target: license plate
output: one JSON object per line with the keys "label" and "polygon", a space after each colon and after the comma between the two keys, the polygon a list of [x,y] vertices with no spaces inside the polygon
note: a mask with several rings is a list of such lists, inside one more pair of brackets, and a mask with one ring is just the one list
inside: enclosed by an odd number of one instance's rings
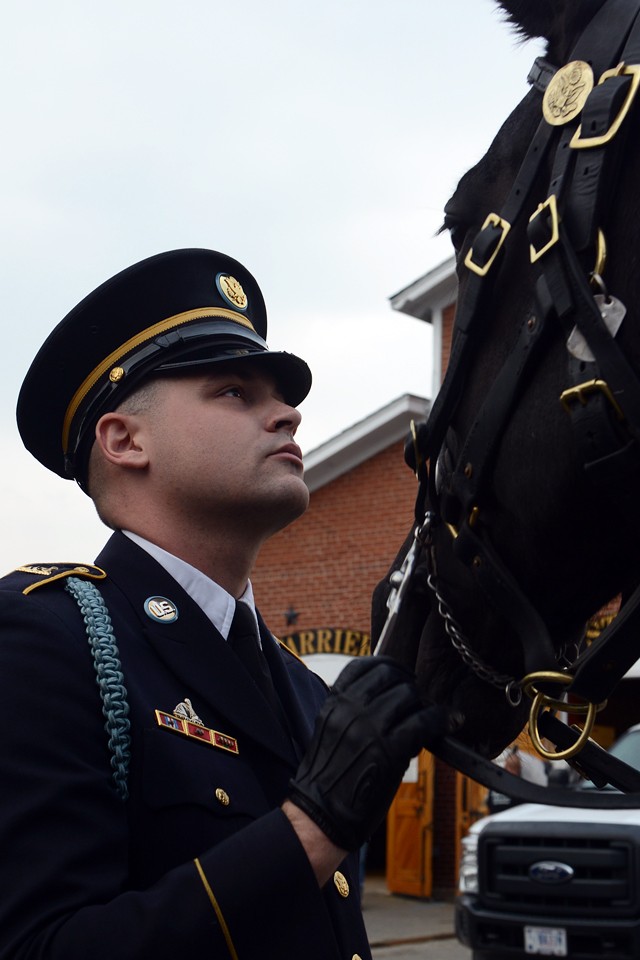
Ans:
{"label": "license plate", "polygon": [[526,954],[564,957],[568,955],[566,929],[558,928],[531,926],[525,926],[524,931],[524,945]]}

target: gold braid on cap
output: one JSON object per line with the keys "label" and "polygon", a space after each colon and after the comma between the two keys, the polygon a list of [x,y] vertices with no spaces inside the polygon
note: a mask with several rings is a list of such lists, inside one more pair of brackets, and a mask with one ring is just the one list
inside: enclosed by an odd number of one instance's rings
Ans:
{"label": "gold braid on cap", "polygon": [[135,335],[113,351],[93,370],[76,391],[66,411],[63,423],[62,438],[62,446],[65,457],[68,452],[69,437],[72,422],[82,402],[104,374],[117,364],[127,354],[147,341],[164,332],[197,320],[213,318],[227,319],[240,324],[256,332],[252,323],[245,317],[234,311],[221,308],[213,308],[201,307],[175,315],[157,323]]}

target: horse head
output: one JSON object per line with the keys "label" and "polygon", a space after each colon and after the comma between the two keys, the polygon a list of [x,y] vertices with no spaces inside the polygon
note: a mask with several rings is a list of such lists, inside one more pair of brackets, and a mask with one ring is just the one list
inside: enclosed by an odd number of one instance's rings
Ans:
{"label": "horse head", "polygon": [[[445,208],[445,223],[456,249],[459,293],[450,366],[426,428],[416,437],[416,457],[430,462],[422,471],[417,525],[423,527],[416,542],[417,569],[386,651],[414,665],[425,699],[446,704],[460,716],[457,737],[486,756],[494,756],[521,731],[529,707],[521,697],[521,679],[532,672],[554,670],[574,659],[588,618],[618,593],[628,593],[640,579],[640,516],[634,497],[640,477],[640,386],[632,385],[640,366],[639,307],[640,193],[635,172],[640,152],[640,131],[635,93],[640,71],[618,65],[640,63],[640,2],[625,0],[500,0],[500,6],[521,36],[545,38],[546,50],[530,74],[531,89],[500,129],[484,158],[464,176]],[[613,334],[601,333],[612,304],[619,306]],[[374,599],[374,633],[381,628],[383,590]]]}

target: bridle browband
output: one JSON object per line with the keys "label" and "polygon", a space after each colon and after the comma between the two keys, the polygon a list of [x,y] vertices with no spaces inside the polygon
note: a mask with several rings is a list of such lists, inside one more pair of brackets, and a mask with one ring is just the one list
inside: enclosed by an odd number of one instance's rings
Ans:
{"label": "bridle browband", "polygon": [[[455,335],[447,372],[425,429],[414,435],[416,471],[419,481],[414,539],[400,570],[392,574],[388,616],[376,650],[389,641],[420,556],[432,559],[428,580],[450,639],[469,668],[482,679],[504,688],[512,707],[519,703],[515,688],[531,695],[530,731],[536,748],[546,759],[570,759],[599,786],[609,783],[632,794],[581,795],[535,786],[509,774],[449,736],[433,748],[437,756],[482,783],[521,800],[589,807],[640,807],[640,773],[608,755],[589,739],[597,709],[640,655],[640,586],[618,616],[567,670],[558,670],[557,654],[545,623],[485,536],[482,527],[482,495],[490,480],[494,457],[527,378],[544,349],[550,332],[559,328],[575,343],[576,357],[569,362],[570,384],[560,399],[571,421],[585,471],[596,484],[640,466],[640,380],[618,345],[608,311],[624,317],[624,306],[609,297],[601,278],[607,244],[599,225],[613,191],[640,77],[640,0],[606,0],[582,33],[566,66],[558,70],[538,57],[528,79],[544,97],[542,118],[500,213],[490,212],[466,254],[467,283],[456,313]],[[445,450],[447,432],[460,401],[482,331],[482,322],[494,295],[498,268],[511,228],[528,210],[529,196],[545,161],[552,165],[548,197],[530,216],[527,231],[535,280],[534,305],[467,434],[444,489],[437,483],[435,466]],[[470,570],[477,585],[521,640],[526,675],[517,683],[481,660],[463,635],[438,585],[432,531],[440,523],[453,535],[453,554]],[[559,709],[586,715],[583,731],[568,727],[554,715]],[[542,744],[543,736],[559,748],[551,754]],[[580,702],[567,704],[563,697],[569,692]],[[590,365],[594,375],[585,379],[584,370]]]}

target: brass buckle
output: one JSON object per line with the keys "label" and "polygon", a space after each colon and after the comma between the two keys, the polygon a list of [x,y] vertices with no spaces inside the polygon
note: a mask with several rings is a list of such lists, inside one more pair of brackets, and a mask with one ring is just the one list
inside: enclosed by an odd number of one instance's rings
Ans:
{"label": "brass buckle", "polygon": [[552,193],[545,202],[541,203],[529,219],[530,223],[543,212],[548,209],[551,219],[551,235],[547,243],[537,250],[531,243],[530,246],[530,262],[533,264],[555,245],[559,238],[559,221],[556,196]]}
{"label": "brass buckle", "polygon": [[628,76],[632,78],[630,87],[617,115],[605,133],[591,137],[581,137],[582,123],[578,126],[570,142],[570,147],[576,149],[586,149],[605,145],[615,136],[627,115],[635,97],[640,83],[640,64],[627,65],[621,62],[617,67],[605,71],[600,78],[599,85],[607,80],[620,76]]}
{"label": "brass buckle", "polygon": [[486,275],[491,267],[504,243],[511,226],[508,222],[495,213],[490,213],[483,224],[480,233],[490,226],[500,227],[502,234],[493,252],[486,263],[483,265],[476,264],[473,260],[473,247],[470,248],[465,258],[464,264],[473,272],[482,277]]}
{"label": "brass buckle", "polygon": [[618,419],[622,422],[625,418],[624,413],[615,398],[606,381],[599,379],[594,379],[567,389],[561,394],[560,399],[564,409],[569,415],[571,412],[571,403],[578,401],[582,406],[586,405],[588,396],[596,392],[601,392],[612,406]]}
{"label": "brass buckle", "polygon": [[[536,689],[535,681],[558,683],[564,686],[570,686],[574,679],[570,674],[551,671],[542,671],[526,675],[521,682],[522,690],[533,700],[529,719],[529,734],[536,751],[545,759],[550,761],[571,759],[581,751],[589,738],[593,729],[597,713],[606,706],[606,700],[598,705],[588,701],[581,703],[570,703],[551,697]],[[545,707],[555,713],[557,710],[586,716],[582,731],[577,726],[572,726],[580,735],[572,746],[564,750],[550,751],[544,747],[538,729],[538,720],[541,712]]]}
{"label": "brass buckle", "polygon": [[[479,506],[473,506],[467,519],[468,524],[470,528],[475,527],[480,515]],[[449,531],[454,540],[458,538],[460,534],[459,528],[452,524],[444,521],[444,525]]]}

